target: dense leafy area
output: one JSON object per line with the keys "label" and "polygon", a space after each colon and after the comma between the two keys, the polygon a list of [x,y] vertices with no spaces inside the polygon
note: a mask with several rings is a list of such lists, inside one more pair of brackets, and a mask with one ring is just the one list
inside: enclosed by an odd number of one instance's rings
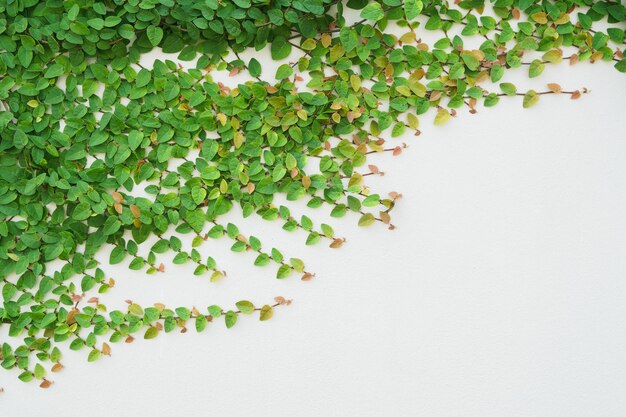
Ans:
{"label": "dense leafy area", "polygon": [[[324,241],[335,249],[344,243],[329,224],[314,225],[311,219],[274,202],[278,194],[290,201],[305,199],[309,207],[329,206],[332,218],[353,214],[361,227],[379,223],[393,228],[390,215],[399,194],[373,194],[365,183],[367,176],[383,174],[368,160],[381,151],[401,155],[404,145],[382,138],[419,134],[420,116],[431,112],[437,125],[448,122],[464,106],[471,111],[496,105],[502,97],[521,95],[523,107],[532,107],[544,94],[565,94],[576,100],[587,90],[564,91],[558,83],[548,84],[546,91],[522,91],[504,79],[508,70],[526,66],[530,79],[539,76],[549,64],[607,61],[626,73],[623,51],[626,9],[619,2],[498,0],[491,2],[463,0],[453,5],[441,1],[399,0],[368,1],[238,0],[104,0],[62,1],[12,0],[0,6],[0,274],[3,302],[0,312],[0,326],[7,325],[9,338],[2,346],[2,368],[19,370],[21,380],[39,379],[43,388],[50,385],[43,363],[52,362],[51,371],[60,371],[61,348],[86,349],[90,362],[110,353],[110,342],[132,341],[137,333],[150,340],[163,331],[186,331],[190,323],[199,331],[221,316],[230,329],[240,315],[257,313],[261,320],[270,319],[276,306],[290,302],[281,297],[261,307],[242,300],[230,311],[214,305],[202,310],[182,307],[172,310],[160,303],[144,308],[129,300],[127,311],[109,311],[93,293],[104,293],[115,286],[96,257],[108,248],[110,265],[127,261],[130,269],[156,273],[164,270],[164,256],[174,264],[193,263],[196,274],[217,282],[226,276],[216,260],[202,256],[197,248],[209,239],[223,239],[236,252],[254,252],[256,266],[274,265],[277,279],[297,274],[305,281],[314,277],[301,259],[287,257],[277,248],[264,246],[259,238],[243,234],[235,224],[221,220],[237,204],[245,215],[279,222],[285,231],[306,230],[306,245]],[[172,61],[156,61],[150,69],[139,63],[142,55],[157,47],[183,61],[195,60],[195,69],[186,70]],[[285,61],[274,74],[265,74],[258,59],[242,60],[239,53],[268,48],[273,59]],[[231,89],[212,79],[216,69],[243,72],[255,79]],[[431,46],[420,39],[424,30],[441,35]],[[360,21],[346,22],[347,8],[357,10]]]}

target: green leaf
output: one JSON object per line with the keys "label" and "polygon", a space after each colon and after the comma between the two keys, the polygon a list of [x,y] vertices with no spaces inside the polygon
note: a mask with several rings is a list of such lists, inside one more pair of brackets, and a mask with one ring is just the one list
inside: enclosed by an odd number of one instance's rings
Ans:
{"label": "green leaf", "polygon": [[449,111],[443,108],[440,108],[437,113],[435,117],[434,124],[437,125],[442,125],[449,121],[451,118]]}
{"label": "green leaf", "polygon": [[128,143],[131,150],[133,150],[137,149],[143,140],[143,134],[140,132],[136,130],[131,130],[128,135]]}
{"label": "green leaf", "polygon": [[207,323],[207,320],[205,316],[204,315],[200,315],[196,317],[195,322],[195,327],[197,332],[199,333],[203,331],[206,327]]}
{"label": "green leaf", "polygon": [[85,220],[90,217],[91,213],[91,209],[89,204],[82,202],[84,203],[79,203],[75,208],[72,214],[72,218],[76,220]]}
{"label": "green leaf", "polygon": [[359,220],[358,225],[363,227],[365,226],[369,226],[375,223],[375,219],[374,215],[370,213],[365,213],[367,214],[363,214]]}
{"label": "green leaf", "polygon": [[159,332],[157,328],[155,327],[149,327],[144,334],[144,339],[152,339],[157,337]]}
{"label": "green leaf", "polygon": [[24,382],[30,382],[33,378],[33,374],[29,371],[23,371],[17,378]]}
{"label": "green leaf", "polygon": [[272,318],[273,314],[273,308],[269,305],[265,305],[261,308],[260,315],[260,321],[266,321]]}
{"label": "green leaf", "polygon": [[292,270],[290,266],[285,264],[280,266],[277,272],[276,278],[281,279],[287,278],[291,274]]}
{"label": "green leaf", "polygon": [[244,314],[252,314],[254,311],[254,306],[252,302],[245,300],[243,300],[236,303],[236,307]]}
{"label": "green leaf", "polygon": [[278,36],[273,40],[271,47],[271,55],[272,59],[276,60],[280,60],[288,57],[291,53],[291,45],[283,36]]}
{"label": "green leaf", "polygon": [[47,78],[55,78],[60,76],[63,74],[64,70],[63,66],[60,64],[56,63],[48,67],[48,69],[45,73],[44,77]]}
{"label": "green leaf", "polygon": [[501,91],[508,96],[515,96],[517,92],[517,89],[515,85],[511,83],[501,83],[500,86]]}
{"label": "green leaf", "polygon": [[88,355],[88,362],[93,362],[97,361],[100,357],[101,355],[101,351],[97,349],[92,349]]}
{"label": "green leaf", "polygon": [[212,305],[208,307],[208,311],[210,315],[214,318],[217,318],[221,316],[222,314],[222,308],[216,305]]}
{"label": "green leaf", "polygon": [[260,63],[257,59],[253,58],[251,58],[248,65],[248,69],[250,76],[254,77],[258,77],[260,76],[262,72],[262,68]]}
{"label": "green leaf", "polygon": [[524,95],[523,102],[523,107],[525,108],[529,108],[533,106],[539,101],[540,97],[534,90],[530,90]]}
{"label": "green leaf", "polygon": [[277,70],[275,78],[279,80],[284,79],[289,77],[293,74],[293,70],[291,66],[287,64],[282,64]]}
{"label": "green leaf", "polygon": [[150,42],[153,46],[158,46],[163,38],[163,31],[161,27],[153,25],[151,25],[147,27],[146,32],[148,38]]}
{"label": "green leaf", "polygon": [[44,368],[41,364],[37,363],[34,368],[34,375],[36,379],[42,379],[45,377],[46,373],[45,369]]}
{"label": "green leaf", "polygon": [[423,8],[423,4],[421,0],[405,0],[404,5],[405,11],[405,15],[407,20],[412,20],[418,16],[421,12]]}
{"label": "green leaf", "polygon": [[236,324],[238,316],[234,311],[230,310],[225,314],[225,323],[227,328],[231,328],[232,327]]}
{"label": "green leaf", "polygon": [[376,21],[380,20],[384,18],[385,14],[380,3],[374,2],[369,4],[361,10],[360,17],[364,19],[372,20]]}
{"label": "green leaf", "polygon": [[304,271],[305,266],[304,262],[300,259],[296,258],[290,258],[290,263],[293,268],[295,271],[300,273]]}
{"label": "green leaf", "polygon": [[202,209],[199,208],[192,211],[188,211],[184,216],[185,219],[192,228],[197,232],[201,232],[204,226],[205,220],[206,222],[205,214]]}
{"label": "green leaf", "polygon": [[532,61],[529,67],[529,77],[532,78],[539,76],[544,70],[545,66],[542,61],[536,59]]}
{"label": "green leaf", "polygon": [[105,236],[107,236],[115,233],[119,230],[121,226],[121,222],[115,217],[108,217],[104,224],[102,232],[103,232]]}

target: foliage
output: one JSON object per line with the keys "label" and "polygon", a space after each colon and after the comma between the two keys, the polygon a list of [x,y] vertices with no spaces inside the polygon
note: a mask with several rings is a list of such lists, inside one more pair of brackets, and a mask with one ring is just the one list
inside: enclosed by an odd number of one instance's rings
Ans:
{"label": "foliage", "polygon": [[[542,91],[518,91],[518,87],[503,80],[508,70],[525,66],[531,79],[558,63],[613,61],[616,70],[626,72],[623,50],[626,9],[619,2],[590,0],[543,2],[524,0],[463,0],[453,7],[442,1],[400,0],[366,1],[282,0],[271,3],[263,0],[130,0],[89,1],[27,0],[0,4],[0,272],[3,302],[0,312],[0,325],[8,325],[9,337],[24,339],[16,348],[6,340],[1,353],[3,369],[18,369],[20,380],[39,379],[44,389],[51,385],[42,363],[51,362],[53,373],[62,369],[60,346],[87,350],[89,362],[110,354],[110,343],[133,340],[137,334],[152,340],[161,332],[186,331],[189,323],[199,331],[223,316],[228,329],[236,324],[239,315],[258,313],[260,320],[271,319],[274,307],[290,302],[279,296],[274,304],[258,307],[246,299],[227,312],[214,304],[202,312],[194,308],[142,307],[130,300],[127,311],[110,311],[91,293],[107,293],[115,284],[95,257],[108,247],[110,265],[128,261],[129,268],[153,274],[164,271],[163,258],[177,264],[194,263],[195,275],[206,275],[212,283],[227,276],[213,257],[203,258],[197,248],[209,239],[224,239],[234,252],[254,252],[257,267],[275,264],[275,276],[281,280],[297,273],[305,281],[314,277],[301,259],[287,257],[277,248],[264,246],[259,238],[241,233],[237,225],[223,222],[223,217],[237,204],[245,215],[280,222],[284,231],[305,230],[307,245],[323,241],[336,249],[344,243],[329,224],[314,225],[309,217],[292,214],[289,207],[274,204],[274,196],[282,195],[289,201],[306,199],[309,208],[328,207],[335,219],[353,213],[360,227],[380,223],[393,228],[390,214],[400,194],[373,194],[365,183],[366,176],[383,174],[369,159],[385,151],[400,156],[405,146],[383,138],[419,134],[419,118],[430,112],[437,126],[450,121],[463,106],[471,111],[496,105],[502,97],[520,96],[524,108],[536,105],[543,94],[564,94],[576,99],[588,90],[566,90],[554,82]],[[264,74],[258,59],[242,60],[239,54],[249,48],[268,49],[273,59],[285,60],[298,51],[299,59],[281,64],[275,74]],[[156,61],[150,69],[139,63],[141,56],[156,47],[185,61],[196,60],[195,69],[184,70],[172,60]],[[212,79],[216,69],[246,73],[255,79],[231,89]],[[420,40],[422,30],[443,34],[431,46]],[[347,23],[345,7],[357,10],[361,20]],[[482,39],[478,50],[464,47],[470,38]],[[398,37],[386,29],[396,25],[404,33]],[[191,247],[184,246],[181,235],[190,235]],[[598,22],[609,23],[605,31],[592,27]],[[51,270],[51,261],[61,261],[61,269]]]}

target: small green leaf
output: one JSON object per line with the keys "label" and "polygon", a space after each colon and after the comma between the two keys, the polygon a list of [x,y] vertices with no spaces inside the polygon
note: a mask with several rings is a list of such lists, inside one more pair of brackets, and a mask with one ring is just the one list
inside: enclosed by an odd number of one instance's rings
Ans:
{"label": "small green leaf", "polygon": [[206,327],[207,323],[207,320],[205,316],[204,315],[200,315],[196,317],[195,322],[196,331],[199,333],[203,331]]}
{"label": "small green leaf", "polygon": [[242,313],[247,314],[252,314],[254,311],[254,306],[252,302],[245,300],[243,300],[236,303],[236,306]]}
{"label": "small green leaf", "polygon": [[407,20],[412,20],[418,16],[421,12],[423,8],[423,4],[421,0],[404,0],[405,15]]}
{"label": "small green leaf", "polygon": [[208,311],[210,315],[214,318],[217,318],[221,316],[222,314],[222,308],[216,305],[212,305],[208,307]]}
{"label": "small green leaf", "polygon": [[289,77],[293,74],[293,70],[291,66],[287,64],[282,64],[277,70],[275,78],[279,80],[281,80]]}
{"label": "small green leaf", "polygon": [[149,327],[144,334],[144,339],[151,339],[156,338],[159,332],[157,328],[155,327]]}
{"label": "small green leaf", "polygon": [[288,57],[291,53],[291,45],[288,40],[287,40],[282,36],[277,36],[273,41],[271,47],[271,53],[272,59],[276,60],[280,60]]}
{"label": "small green leaf", "polygon": [[135,315],[138,316],[143,316],[143,310],[141,306],[135,303],[134,303],[130,305],[128,309],[130,313]]}
{"label": "small green leaf", "polygon": [[304,262],[300,259],[296,258],[291,258],[290,261],[291,266],[292,266],[295,271],[300,273],[304,271],[305,266]]}
{"label": "small green leaf", "polygon": [[290,276],[292,270],[290,266],[285,264],[279,267],[276,277],[279,279],[283,279],[289,277],[289,274]]}
{"label": "small green leaf", "polygon": [[544,70],[545,66],[542,61],[536,59],[531,62],[531,63],[529,67],[529,77],[532,78],[539,76]]}
{"label": "small green leaf", "polygon": [[443,108],[440,108],[437,113],[435,117],[434,124],[437,125],[442,125],[449,121],[451,118],[449,111]]}
{"label": "small green leaf", "polygon": [[265,305],[261,308],[260,315],[260,320],[262,321],[266,321],[272,318],[273,314],[273,308],[269,305]]}
{"label": "small green leaf", "polygon": [[384,18],[385,14],[380,3],[376,2],[373,2],[364,7],[360,13],[360,17],[364,19],[372,20],[376,21],[380,20]]}
{"label": "small green leaf", "polygon": [[535,105],[539,101],[540,97],[537,93],[537,92],[533,90],[529,90],[524,96],[523,101],[523,107],[525,108],[529,108]]}
{"label": "small green leaf", "polygon": [[100,358],[101,354],[101,351],[97,349],[92,349],[88,355],[88,362],[92,362],[96,361]]}
{"label": "small green leaf", "polygon": [[262,72],[262,68],[260,63],[257,59],[253,58],[251,58],[249,62],[248,67],[249,74],[253,77],[258,77],[260,76]]}
{"label": "small green leaf", "polygon": [[517,92],[517,89],[515,85],[511,83],[501,83],[500,86],[501,91],[508,96],[515,96]]}
{"label": "small green leaf", "polygon": [[230,310],[225,314],[225,323],[227,328],[231,328],[232,327],[236,324],[238,316],[234,311]]}
{"label": "small green leaf", "polygon": [[163,31],[161,27],[153,25],[151,25],[146,29],[146,33],[148,38],[150,42],[153,46],[158,46],[160,43],[163,37]]}
{"label": "small green leaf", "polygon": [[363,214],[359,220],[358,225],[363,227],[365,226],[369,226],[375,223],[375,219],[374,215],[370,213],[365,213],[367,214]]}
{"label": "small green leaf", "polygon": [[143,140],[143,134],[140,132],[136,130],[131,130],[128,135],[128,141],[129,147],[132,151],[133,150],[137,149]]}
{"label": "small green leaf", "polygon": [[34,368],[34,375],[36,379],[42,379],[45,377],[46,373],[45,369],[44,368],[41,364],[37,363]]}

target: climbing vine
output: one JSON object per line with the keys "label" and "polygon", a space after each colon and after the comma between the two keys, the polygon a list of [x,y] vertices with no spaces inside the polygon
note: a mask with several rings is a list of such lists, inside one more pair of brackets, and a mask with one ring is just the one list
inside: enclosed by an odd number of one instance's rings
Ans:
{"label": "climbing vine", "polygon": [[[587,88],[564,88],[556,82],[523,91],[505,79],[508,71],[522,66],[531,79],[551,65],[605,62],[626,73],[624,56],[626,8],[617,1],[464,0],[455,2],[410,0],[275,0],[9,0],[0,5],[0,275],[2,290],[0,329],[6,330],[0,357],[4,369],[17,369],[21,381],[37,380],[44,389],[52,384],[49,373],[62,370],[62,349],[86,350],[89,362],[111,353],[111,343],[155,338],[162,332],[202,330],[219,319],[230,329],[241,315],[255,315],[263,321],[271,318],[276,307],[291,303],[283,297],[257,304],[243,299],[230,308],[141,306],[129,300],[127,311],[109,310],[96,295],[113,290],[116,281],[106,274],[106,265],[127,262],[130,269],[155,274],[164,271],[166,263],[195,265],[194,274],[212,282],[230,279],[219,259],[203,256],[198,249],[209,239],[222,240],[235,252],[252,252],[255,266],[271,265],[278,280],[296,275],[306,282],[314,277],[301,258],[265,243],[223,219],[236,204],[245,216],[276,223],[286,231],[305,230],[307,246],[322,242],[335,249],[346,242],[326,223],[318,224],[274,200],[280,194],[288,202],[305,199],[310,208],[328,207],[331,218],[352,217],[361,226],[380,224],[393,230],[391,215],[400,193],[373,193],[367,185],[367,176],[383,174],[372,161],[383,151],[400,156],[407,145],[393,138],[418,136],[422,118],[444,125],[465,107],[471,114],[509,97],[520,97],[524,108],[533,107],[543,95],[560,94],[578,100]],[[190,70],[168,59],[145,65],[140,59],[155,47],[191,64]],[[270,75],[256,58],[242,58],[246,53],[265,49],[282,64]],[[218,80],[241,73],[250,78],[233,89]],[[426,44],[423,37],[438,39]]]}

